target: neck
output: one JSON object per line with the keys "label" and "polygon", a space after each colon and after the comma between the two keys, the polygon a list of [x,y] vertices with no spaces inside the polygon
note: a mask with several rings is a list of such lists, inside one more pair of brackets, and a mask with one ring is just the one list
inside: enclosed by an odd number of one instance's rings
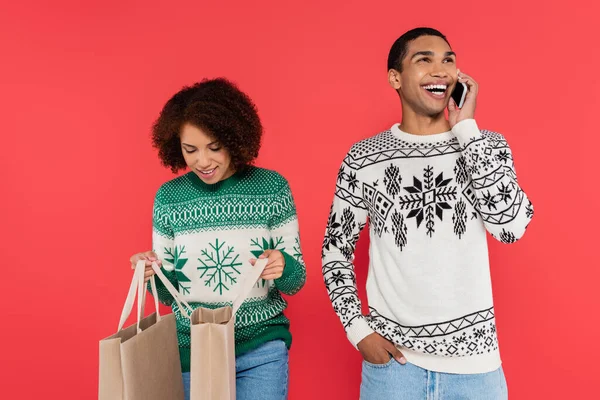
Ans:
{"label": "neck", "polygon": [[223,176],[222,181],[227,179],[234,175],[236,171],[232,168],[229,168],[225,175]]}
{"label": "neck", "polygon": [[448,121],[445,116],[444,111],[434,116],[425,115],[416,113],[415,111],[403,105],[402,108],[402,121],[400,125],[400,129],[405,132],[416,135],[428,135],[446,132],[450,130],[450,126]]}
{"label": "neck", "polygon": [[231,174],[228,172],[220,181],[213,183],[207,183],[202,180],[195,171],[190,171],[187,175],[194,185],[200,189],[205,192],[209,192],[213,193],[225,190],[235,186],[238,181],[243,178],[241,174],[237,174],[241,171],[232,170]]}

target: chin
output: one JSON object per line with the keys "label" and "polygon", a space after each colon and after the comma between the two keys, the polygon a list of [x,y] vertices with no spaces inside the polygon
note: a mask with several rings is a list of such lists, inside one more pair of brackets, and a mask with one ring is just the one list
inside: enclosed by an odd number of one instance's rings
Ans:
{"label": "chin", "polygon": [[443,103],[445,104],[439,104],[439,103],[434,105],[430,104],[423,104],[421,108],[421,114],[431,118],[437,118],[442,114],[444,114],[447,107],[447,102]]}
{"label": "chin", "polygon": [[222,177],[215,177],[208,180],[204,179],[203,181],[208,184],[215,184],[222,180]]}
{"label": "chin", "polygon": [[445,108],[440,109],[442,110],[433,109],[435,110],[429,109],[431,110],[427,110],[426,115],[429,117],[433,118],[437,118],[444,114],[445,110]]}
{"label": "chin", "polygon": [[220,176],[216,176],[211,178],[207,178],[198,173],[195,174],[200,178],[200,180],[206,184],[214,184],[220,181],[222,177]]}

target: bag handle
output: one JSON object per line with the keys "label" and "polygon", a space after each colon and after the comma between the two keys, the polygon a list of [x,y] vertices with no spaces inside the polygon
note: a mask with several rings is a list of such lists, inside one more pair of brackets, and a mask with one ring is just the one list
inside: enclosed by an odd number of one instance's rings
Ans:
{"label": "bag handle", "polygon": [[[146,301],[146,297],[145,270],[145,261],[141,260],[138,264],[142,263],[143,267],[141,270],[140,275],[138,279],[138,289],[137,304],[138,308],[137,313],[137,333],[141,332],[140,326],[140,322],[144,315],[144,308]],[[150,280],[152,294],[154,301],[155,305],[156,321],[157,323],[161,321],[161,316],[160,316],[158,300],[156,285],[155,280],[153,275]]]}
{"label": "bag handle", "polygon": [[[268,262],[268,259],[259,259],[253,267],[249,271],[242,275],[242,283],[238,295],[233,302],[233,313],[234,315],[248,296],[264,270]],[[167,289],[178,305],[180,310],[187,310],[190,314],[182,313],[190,320],[194,309],[182,298],[180,294],[164,274],[158,265],[155,262],[151,264],[156,275]]]}
{"label": "bag handle", "polygon": [[[145,315],[144,309],[146,304],[146,295],[148,291],[144,288],[146,288],[146,282],[144,282],[144,287],[142,291],[142,304],[141,311],[140,315]],[[158,308],[159,306],[159,302],[157,297],[153,296],[157,317],[157,321],[160,321],[161,318],[160,313]],[[151,293],[157,293],[155,278],[153,275],[150,280],[151,288]]]}
{"label": "bag handle", "polygon": [[[145,260],[140,260],[136,265],[128,293],[121,315],[117,331],[121,331],[126,321],[129,317],[132,311],[134,302],[137,297],[137,332],[139,333],[141,330],[139,326],[142,318],[143,310],[143,306],[145,302],[144,280]],[[155,303],[157,318],[157,322],[160,321],[160,317],[157,293],[154,277],[151,280],[151,288]]]}
{"label": "bag handle", "polygon": [[260,277],[266,266],[269,260],[265,259],[258,259],[253,267],[243,275],[242,283],[239,291],[237,296],[233,302],[232,308],[233,310],[232,314],[235,315],[238,310],[249,295],[252,289]]}
{"label": "bag handle", "polygon": [[[152,267],[156,275],[171,295],[179,307],[183,315],[190,319],[193,309],[189,304],[189,303],[182,298],[178,291],[168,279],[164,274],[156,262],[152,262]],[[183,311],[187,311],[188,313],[183,312]]]}

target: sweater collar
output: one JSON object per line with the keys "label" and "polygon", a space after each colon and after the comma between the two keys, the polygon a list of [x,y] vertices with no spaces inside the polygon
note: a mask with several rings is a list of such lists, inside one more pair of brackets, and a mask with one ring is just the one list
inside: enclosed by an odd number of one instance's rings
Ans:
{"label": "sweater collar", "polygon": [[203,191],[208,192],[221,192],[226,190],[234,186],[242,179],[245,174],[245,170],[241,170],[236,172],[228,178],[220,181],[214,184],[208,184],[204,182],[192,171],[188,172],[187,175],[188,178],[193,185]]}
{"label": "sweater collar", "polygon": [[400,124],[398,123],[394,125],[390,129],[394,136],[407,142],[414,143],[432,143],[444,141],[449,140],[455,137],[453,133],[449,131],[441,133],[426,135],[420,135],[412,134],[405,132],[400,129]]}

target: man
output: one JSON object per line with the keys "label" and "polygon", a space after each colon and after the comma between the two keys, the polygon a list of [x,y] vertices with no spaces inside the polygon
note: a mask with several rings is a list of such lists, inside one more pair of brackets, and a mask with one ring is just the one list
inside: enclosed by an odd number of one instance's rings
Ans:
{"label": "man", "polygon": [[[355,144],[344,159],[338,174],[335,195],[323,245],[323,275],[334,309],[342,321],[349,340],[364,356],[360,399],[507,399],[507,390],[498,349],[486,237],[486,231],[502,243],[513,243],[522,237],[533,215],[532,204],[517,183],[511,150],[501,134],[479,130],[474,118],[478,89],[476,81],[456,68],[456,57],[444,35],[431,28],[417,28],[402,35],[392,46],[388,60],[388,81],[401,98],[403,121],[384,132]],[[356,242],[368,219],[370,229],[370,261],[367,288],[370,313],[363,316],[357,293],[353,261]],[[467,83],[468,93],[461,110],[450,97],[457,81]]]}

